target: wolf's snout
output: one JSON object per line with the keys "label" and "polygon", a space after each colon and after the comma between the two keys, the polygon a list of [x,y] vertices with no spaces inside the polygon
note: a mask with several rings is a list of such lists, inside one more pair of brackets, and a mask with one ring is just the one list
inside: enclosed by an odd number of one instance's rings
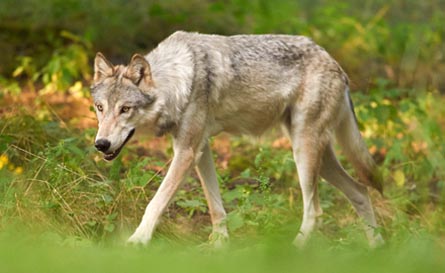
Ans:
{"label": "wolf's snout", "polygon": [[109,141],[105,139],[100,139],[96,141],[95,144],[96,149],[104,153],[109,149],[111,145],[110,141]]}

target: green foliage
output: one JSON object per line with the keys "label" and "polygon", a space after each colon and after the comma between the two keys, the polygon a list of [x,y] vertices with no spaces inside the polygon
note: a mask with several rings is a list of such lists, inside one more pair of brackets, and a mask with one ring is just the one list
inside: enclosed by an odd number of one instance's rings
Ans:
{"label": "green foliage", "polygon": [[77,79],[81,78],[85,80],[90,80],[90,68],[88,60],[88,53],[91,49],[91,44],[87,41],[71,33],[62,30],[61,37],[69,40],[70,44],[67,46],[58,48],[53,53],[47,64],[43,67],[38,75],[41,76],[42,83],[44,84],[43,92],[52,92],[61,90],[63,91],[68,90],[72,92],[81,92],[83,87],[82,82],[77,80]]}
{"label": "green foliage", "polygon": [[443,258],[445,248],[428,236],[423,234],[415,238],[409,237],[402,241],[394,242],[382,248],[371,251],[362,245],[345,245],[340,242],[330,244],[318,236],[317,245],[309,246],[303,250],[295,250],[282,239],[270,238],[254,241],[250,241],[248,247],[232,243],[230,247],[217,251],[164,242],[152,244],[149,249],[125,247],[119,245],[97,246],[88,241],[77,238],[62,238],[56,234],[47,233],[40,236],[27,235],[15,236],[14,231],[0,237],[0,261],[5,272],[47,272],[51,271],[62,272],[122,272],[123,267],[126,272],[140,272],[148,269],[153,271],[168,272],[236,272],[241,270],[246,273],[277,272],[341,272],[345,273],[361,271],[390,273],[405,272],[443,272],[445,265]]}
{"label": "green foliage", "polygon": [[[38,67],[33,58],[29,56],[18,57],[20,63],[12,73],[13,77],[25,77],[28,81],[28,86],[32,87],[36,84],[43,84],[43,88],[40,91],[41,94],[52,93],[57,91],[70,92],[75,95],[84,95],[85,92],[82,81],[78,79],[90,80],[90,68],[88,60],[89,58],[88,53],[91,49],[91,44],[86,40],[67,31],[62,31],[54,43],[58,45],[48,60],[42,67]],[[64,45],[62,40],[58,39],[63,39],[67,40],[68,44]]]}
{"label": "green foliage", "polygon": [[394,183],[397,191],[403,190],[409,192],[409,200],[416,204],[427,203],[431,201],[443,204],[445,193],[442,186],[445,177],[442,167],[445,163],[445,147],[441,137],[445,132],[443,128],[443,120],[438,116],[443,114],[442,106],[443,98],[435,92],[431,92],[416,94],[409,90],[388,89],[384,85],[371,90],[367,96],[356,94],[358,101],[357,114],[360,121],[366,138],[373,144],[372,149],[376,152],[376,156],[384,158],[382,168],[384,170],[385,180]]}
{"label": "green foliage", "polygon": [[7,75],[19,74],[30,79],[42,77],[44,85],[57,90],[67,90],[87,72],[86,56],[92,57],[93,51],[102,51],[113,60],[120,62],[127,60],[133,52],[146,52],[174,31],[183,30],[222,34],[253,33],[279,33],[308,35],[323,46],[338,59],[360,89],[368,88],[370,77],[385,77],[397,86],[441,88],[445,82],[441,76],[445,71],[443,59],[445,33],[442,23],[445,18],[445,13],[439,2],[426,3],[413,1],[387,1],[375,0],[364,3],[356,1],[286,0],[272,2],[261,0],[248,1],[244,0],[216,1],[203,0],[159,1],[87,1],[23,0],[19,6],[12,0],[0,1],[0,51],[5,52],[0,58],[0,73]]}

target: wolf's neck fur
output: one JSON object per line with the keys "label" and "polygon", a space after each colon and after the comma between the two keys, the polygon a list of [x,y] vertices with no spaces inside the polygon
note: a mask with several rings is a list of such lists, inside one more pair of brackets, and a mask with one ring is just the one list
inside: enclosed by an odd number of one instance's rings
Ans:
{"label": "wolf's neck fur", "polygon": [[171,39],[167,39],[145,57],[150,64],[153,82],[155,86],[156,94],[154,94],[159,102],[159,113],[169,113],[159,117],[158,127],[163,128],[172,126],[172,124],[178,124],[182,112],[188,103],[192,86],[193,76],[193,55],[183,43],[179,43]]}

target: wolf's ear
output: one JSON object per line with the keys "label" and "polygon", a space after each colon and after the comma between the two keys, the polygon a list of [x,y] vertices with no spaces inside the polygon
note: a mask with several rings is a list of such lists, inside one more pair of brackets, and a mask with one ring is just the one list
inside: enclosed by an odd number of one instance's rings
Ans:
{"label": "wolf's ear", "polygon": [[96,55],[94,63],[94,81],[96,82],[104,79],[104,78],[112,76],[114,71],[113,70],[113,65],[106,59],[102,53],[98,52]]}
{"label": "wolf's ear", "polygon": [[125,71],[125,76],[130,79],[133,83],[139,86],[139,85],[143,83],[147,85],[151,85],[152,84],[152,80],[150,64],[148,62],[144,57],[138,54],[134,54],[132,58],[126,72]]}

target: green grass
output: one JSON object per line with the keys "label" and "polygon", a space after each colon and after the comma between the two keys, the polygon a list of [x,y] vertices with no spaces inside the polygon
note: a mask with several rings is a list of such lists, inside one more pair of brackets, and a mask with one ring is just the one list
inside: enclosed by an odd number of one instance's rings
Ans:
{"label": "green grass", "polygon": [[405,272],[445,272],[445,248],[427,237],[406,238],[403,242],[391,242],[379,249],[371,250],[363,246],[346,246],[341,244],[324,241],[320,238],[316,238],[303,250],[296,249],[287,242],[280,240],[263,239],[259,241],[251,242],[249,247],[237,246],[235,242],[228,248],[220,250],[212,250],[208,248],[158,241],[145,248],[126,247],[114,245],[102,246],[74,240],[68,241],[59,241],[51,236],[41,236],[37,238],[22,234],[13,236],[3,234],[0,238],[0,272],[16,273],[23,272],[144,272],[250,272],[254,273],[269,272],[338,272],[346,273],[365,272]]}
{"label": "green grass", "polygon": [[[324,211],[323,224],[304,251],[294,249],[290,244],[296,234],[301,220],[302,206],[301,194],[296,181],[295,169],[289,149],[272,145],[273,136],[255,142],[242,138],[231,138],[228,168],[224,169],[220,157],[226,154],[215,153],[224,203],[227,210],[231,245],[226,249],[217,252],[204,245],[211,228],[203,193],[196,178],[192,176],[182,187],[164,215],[152,243],[146,248],[123,247],[125,240],[137,225],[147,204],[157,189],[166,171],[171,153],[168,149],[154,155],[146,148],[140,148],[144,142],[126,147],[121,156],[111,164],[104,163],[93,148],[94,130],[79,131],[57,121],[50,115],[40,117],[31,115],[25,110],[7,113],[0,121],[1,136],[0,205],[0,272],[103,272],[155,270],[190,272],[265,272],[432,272],[445,270],[443,239],[445,235],[444,191],[443,153],[445,146],[440,137],[443,133],[443,96],[433,92],[412,93],[383,86],[371,91],[369,96],[354,95],[357,113],[366,139],[382,169],[385,182],[385,198],[372,193],[378,220],[387,244],[378,250],[369,250],[359,221],[350,205],[336,189],[324,182],[320,182],[321,205]],[[139,151],[149,156],[138,156]],[[212,144],[217,147],[218,138]]]}

